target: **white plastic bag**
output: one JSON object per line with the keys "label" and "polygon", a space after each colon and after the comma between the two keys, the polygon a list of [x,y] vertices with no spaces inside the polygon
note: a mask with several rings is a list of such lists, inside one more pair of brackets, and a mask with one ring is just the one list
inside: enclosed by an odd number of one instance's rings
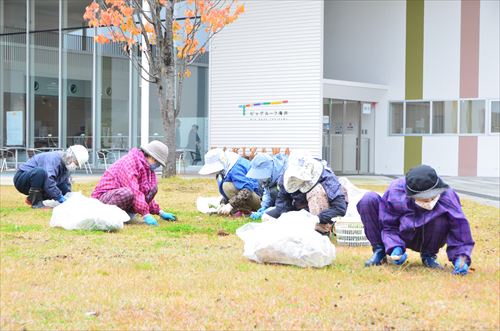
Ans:
{"label": "white plastic bag", "polygon": [[218,211],[221,206],[220,202],[222,198],[222,196],[218,196],[220,197],[198,197],[196,202],[197,210],[201,212],[201,213],[208,214],[217,213]]}
{"label": "white plastic bag", "polygon": [[128,214],[117,206],[105,204],[94,198],[88,198],[79,193],[72,193],[66,201],[53,209],[50,224],[51,227],[61,227],[67,230],[89,230],[116,231],[122,229],[124,222],[128,222],[130,218]]}
{"label": "white plastic bag", "polygon": [[347,191],[348,205],[345,216],[346,217],[353,219],[355,218],[361,222],[361,218],[357,210],[357,203],[361,200],[365,193],[369,192],[368,190],[359,188],[353,184],[345,177],[339,177],[339,182],[344,188]]}
{"label": "white plastic bag", "polygon": [[319,218],[304,210],[300,211],[294,211],[282,214],[278,219],[272,219],[264,223],[248,223],[237,229],[236,233],[244,242],[244,256],[258,263],[275,263],[293,265],[301,267],[313,267],[320,268],[331,264],[335,258],[335,247],[331,242],[328,237],[321,235],[313,229]]}

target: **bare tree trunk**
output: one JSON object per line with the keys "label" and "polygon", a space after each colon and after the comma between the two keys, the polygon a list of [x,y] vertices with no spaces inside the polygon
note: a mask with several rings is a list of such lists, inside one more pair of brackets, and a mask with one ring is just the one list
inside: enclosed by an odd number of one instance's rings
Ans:
{"label": "bare tree trunk", "polygon": [[[173,50],[173,38],[171,29],[167,29],[163,31],[159,28],[158,35],[158,40],[157,49],[159,52],[159,58],[158,60],[160,77],[158,83],[158,91],[160,111],[166,136],[165,142],[169,150],[166,166],[162,175],[164,177],[176,176],[176,138],[175,121],[176,117],[174,100],[175,94],[175,64]],[[168,2],[166,7],[165,14],[166,22],[172,22],[174,5],[173,2]],[[159,17],[160,12],[156,13]]]}
{"label": "bare tree trunk", "polygon": [[169,150],[166,167],[163,172],[163,177],[170,177],[176,175],[176,139],[174,101],[174,72],[173,67],[169,67],[162,69],[160,82],[158,84],[158,91],[160,110],[165,131],[165,142]]}

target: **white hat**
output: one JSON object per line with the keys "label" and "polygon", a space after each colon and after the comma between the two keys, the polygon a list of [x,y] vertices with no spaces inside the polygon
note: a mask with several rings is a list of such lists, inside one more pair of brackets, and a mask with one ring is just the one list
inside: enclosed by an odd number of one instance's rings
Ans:
{"label": "white hat", "polygon": [[295,153],[290,155],[288,167],[284,174],[284,185],[285,189],[289,194],[299,190],[303,193],[309,192],[316,184],[320,178],[323,171],[323,163],[306,154],[300,153]]}
{"label": "white hat", "polygon": [[216,173],[224,169],[224,165],[223,161],[224,157],[224,151],[219,148],[210,150],[206,153],[204,157],[205,161],[205,165],[199,170],[199,174],[203,175],[207,175],[211,174]]}
{"label": "white hat", "polygon": [[80,168],[82,168],[83,165],[88,162],[89,158],[88,150],[83,146],[81,145],[73,145],[68,148],[68,149],[73,155],[76,159]]}

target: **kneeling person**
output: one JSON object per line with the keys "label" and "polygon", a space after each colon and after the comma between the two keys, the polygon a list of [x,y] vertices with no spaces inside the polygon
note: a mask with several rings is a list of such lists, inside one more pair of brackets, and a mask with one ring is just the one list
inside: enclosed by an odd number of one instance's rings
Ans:
{"label": "kneeling person", "polygon": [[71,191],[70,173],[81,167],[88,161],[89,157],[87,149],[81,145],[75,145],[70,147],[65,151],[56,151],[37,154],[20,166],[13,179],[15,188],[21,193],[28,195],[26,202],[31,204],[32,208],[44,208],[43,200],[48,199],[53,199],[62,204],[66,199],[64,195]]}
{"label": "kneeling person", "polygon": [[322,161],[313,158],[305,154],[297,153],[290,155],[288,167],[279,181],[279,192],[276,199],[275,208],[265,213],[272,217],[277,218],[283,213],[290,211],[305,209],[314,215],[318,216],[320,222],[316,226],[316,231],[324,235],[331,235],[333,224],[332,218],[345,215],[347,207],[343,192],[337,178],[331,169],[325,166]]}
{"label": "kneeling person", "polygon": [[410,170],[404,178],[394,180],[382,197],[373,192],[369,192],[359,201],[357,208],[364,226],[366,236],[372,245],[373,255],[370,259],[366,261],[365,266],[379,265],[386,260],[386,254],[390,254],[389,259],[393,264],[400,265],[404,263],[407,258],[405,250],[409,248],[420,253],[422,262],[426,267],[440,269],[444,269],[437,261],[437,254],[440,248],[447,244],[447,258],[455,264],[453,273],[465,275],[471,263],[471,253],[474,246],[469,224],[462,210],[458,195],[438,176],[432,167],[425,165],[421,165]]}
{"label": "kneeling person", "polygon": [[227,215],[234,214],[239,211],[244,212],[257,211],[260,207],[261,201],[259,187],[257,180],[245,177],[250,167],[250,162],[246,159],[233,152],[227,151],[220,149],[212,149],[205,154],[205,165],[200,169],[199,174],[204,175],[215,174],[218,185],[219,192],[223,196],[224,204],[219,210],[219,214]]}
{"label": "kneeling person", "polygon": [[139,149],[133,148],[124,156],[110,166],[103,175],[93,192],[92,197],[97,199],[106,204],[115,205],[130,214],[138,213],[142,216],[146,224],[157,226],[158,224],[152,214],[159,214],[161,218],[172,221],[176,220],[175,216],[171,213],[166,212],[160,209],[154,198],[158,190],[157,181],[155,171],[160,165],[165,167],[168,155],[168,147],[160,141],[155,140],[143,146]]}
{"label": "kneeling person", "polygon": [[260,219],[266,210],[275,206],[276,198],[278,194],[278,181],[283,174],[287,166],[288,157],[283,154],[278,154],[271,156],[265,153],[258,153],[253,159],[250,164],[251,167],[246,176],[250,178],[257,179],[263,191],[262,200],[260,209],[250,215],[252,219],[256,220]]}

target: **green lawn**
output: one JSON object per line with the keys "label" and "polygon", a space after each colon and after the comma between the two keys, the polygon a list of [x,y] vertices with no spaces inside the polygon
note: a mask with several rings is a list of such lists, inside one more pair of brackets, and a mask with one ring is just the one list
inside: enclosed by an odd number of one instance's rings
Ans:
{"label": "green lawn", "polygon": [[[216,195],[215,182],[208,180],[161,179],[157,200],[163,208],[176,214],[180,220],[175,223],[161,222],[159,227],[149,227],[139,222],[128,225],[120,232],[112,233],[68,231],[48,227],[51,211],[33,210],[23,203],[24,198],[11,187],[1,186],[0,237],[0,329],[64,329],[68,330],[91,329],[306,329],[486,329],[499,330],[499,275],[499,209],[480,205],[467,200],[463,201],[465,212],[470,221],[476,245],[473,255],[473,272],[465,277],[453,276],[443,248],[438,259],[447,266],[445,271],[433,271],[423,268],[417,254],[410,253],[410,262],[401,268],[387,265],[368,269],[363,267],[364,260],[370,256],[370,247],[352,248],[337,246],[337,258],[332,266],[322,269],[302,269],[298,267],[256,264],[242,257],[243,243],[233,232],[248,220],[201,215],[195,209],[195,197]],[[74,189],[89,196],[94,184],[75,185]],[[384,187],[368,187],[382,192]]]}

